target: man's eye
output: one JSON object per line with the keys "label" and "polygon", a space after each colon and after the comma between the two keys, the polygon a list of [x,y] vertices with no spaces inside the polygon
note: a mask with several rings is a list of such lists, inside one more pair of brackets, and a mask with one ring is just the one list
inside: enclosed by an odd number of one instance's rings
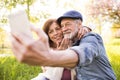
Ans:
{"label": "man's eye", "polygon": [[67,22],[66,26],[70,26],[72,24],[68,23]]}

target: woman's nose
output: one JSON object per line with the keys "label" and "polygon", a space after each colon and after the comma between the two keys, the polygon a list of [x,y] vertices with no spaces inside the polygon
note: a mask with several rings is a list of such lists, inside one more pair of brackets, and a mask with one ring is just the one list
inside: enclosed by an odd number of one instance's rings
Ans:
{"label": "woman's nose", "polygon": [[56,31],[54,31],[55,36],[58,32]]}

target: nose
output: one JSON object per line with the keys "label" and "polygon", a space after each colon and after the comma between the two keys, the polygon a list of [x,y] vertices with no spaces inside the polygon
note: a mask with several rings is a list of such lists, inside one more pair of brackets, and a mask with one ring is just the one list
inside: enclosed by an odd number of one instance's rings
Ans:
{"label": "nose", "polygon": [[54,34],[54,35],[58,34],[58,33],[55,29]]}
{"label": "nose", "polygon": [[66,27],[62,27],[62,32],[68,31],[67,30],[67,28]]}

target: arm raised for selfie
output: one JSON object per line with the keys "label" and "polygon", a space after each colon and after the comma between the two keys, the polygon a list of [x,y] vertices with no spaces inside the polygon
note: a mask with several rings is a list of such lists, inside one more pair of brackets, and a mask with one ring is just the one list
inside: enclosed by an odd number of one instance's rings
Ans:
{"label": "arm raised for selfie", "polygon": [[[53,50],[55,51],[50,51],[50,54],[52,54],[52,57],[50,57],[50,63],[49,61],[50,66],[52,66],[57,67],[57,66],[61,67],[72,68],[76,66],[78,62],[78,56],[73,50],[67,49],[68,50],[63,50],[57,51]],[[51,63],[52,63],[52,64],[51,65]]]}
{"label": "arm raised for selfie", "polygon": [[12,48],[15,55],[18,61],[20,61],[20,62],[32,65],[45,66],[61,67],[65,67],[70,68],[75,67],[78,61],[78,57],[76,53],[73,51],[68,49],[66,50],[56,51],[58,50],[52,50],[49,48],[47,35],[45,35],[45,33],[41,30],[37,29],[33,30],[38,34],[39,38],[38,40],[30,39],[32,38],[24,34],[13,34],[12,46],[13,46]]}

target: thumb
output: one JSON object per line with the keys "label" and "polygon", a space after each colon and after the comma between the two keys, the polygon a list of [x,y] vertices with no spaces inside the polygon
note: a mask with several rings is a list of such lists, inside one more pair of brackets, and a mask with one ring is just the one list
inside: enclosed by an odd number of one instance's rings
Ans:
{"label": "thumb", "polygon": [[57,49],[60,45],[60,42],[57,43]]}
{"label": "thumb", "polygon": [[35,28],[34,26],[31,26],[31,30],[35,32],[39,38],[40,39],[48,39],[48,37],[43,30],[39,28]]}
{"label": "thumb", "polygon": [[49,43],[48,38],[48,37],[46,33],[41,29],[39,28],[31,27],[32,31],[33,31],[37,34],[38,38],[38,40],[45,44],[49,45],[48,41]]}

